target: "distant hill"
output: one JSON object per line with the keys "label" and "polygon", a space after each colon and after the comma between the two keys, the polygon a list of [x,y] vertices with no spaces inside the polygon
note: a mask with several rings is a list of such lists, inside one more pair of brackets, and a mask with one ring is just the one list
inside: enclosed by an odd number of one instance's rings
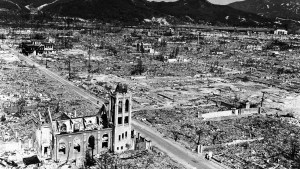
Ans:
{"label": "distant hill", "polygon": [[212,4],[206,0],[179,0],[175,2],[150,2],[146,0],[0,0],[0,5],[5,2],[5,9],[14,10],[29,11],[33,9],[42,12],[54,15],[76,17],[87,19],[96,19],[108,22],[114,21],[126,23],[141,23],[150,22],[151,20],[164,21],[164,24],[171,23],[197,23],[210,24],[224,26],[230,25],[231,26],[269,26],[274,23],[272,19],[267,19],[256,14],[238,10],[228,6],[216,5]]}
{"label": "distant hill", "polygon": [[290,33],[300,33],[300,0],[244,0],[246,1],[236,2],[228,5],[231,7],[238,9],[244,10],[245,12],[249,12],[255,14],[257,14],[263,17],[265,17],[269,19],[274,20],[274,25],[275,27],[287,29]]}
{"label": "distant hill", "polygon": [[27,9],[28,6],[32,8],[37,8],[46,4],[49,4],[59,2],[67,2],[71,0],[0,0],[0,7],[2,8],[11,9],[9,10],[14,10]]}
{"label": "distant hill", "polygon": [[19,5],[9,0],[0,0],[0,9],[15,10],[20,10],[21,8]]}
{"label": "distant hill", "polygon": [[170,23],[178,21],[192,23],[208,23],[224,25],[253,25],[263,25],[270,24],[269,20],[257,15],[234,9],[228,6],[215,5],[205,0],[181,0],[174,2],[151,2],[144,0],[71,0],[73,1],[58,3],[54,4],[45,8],[46,11],[66,16],[73,16],[85,18],[95,18],[105,20],[114,20],[140,22],[145,20],[143,19],[152,19],[152,17],[162,17],[167,19]]}
{"label": "distant hill", "polygon": [[144,20],[144,18],[150,18],[155,12],[151,7],[147,6],[148,2],[141,0],[72,0],[68,2],[59,2],[47,7],[43,10],[45,11],[64,16],[78,17],[86,19],[99,19],[107,22],[112,20],[116,20],[126,22],[140,22]]}
{"label": "distant hill", "polygon": [[300,21],[300,0],[246,0],[244,1],[232,3],[228,5],[236,9],[244,10],[244,11],[253,13],[258,14],[265,17],[272,18],[280,18],[298,20]]}
{"label": "distant hill", "polygon": [[178,0],[180,1],[165,3],[166,2],[154,3],[156,2],[151,3],[151,7],[156,10],[169,15],[175,16],[175,17],[187,20],[187,18],[191,18],[197,23],[201,23],[202,21],[209,22],[213,24],[220,24],[220,23],[238,26],[244,25],[245,26],[251,26],[264,24],[268,24],[269,20],[266,19],[255,14],[253,14],[234,9],[228,6],[218,5],[212,4],[206,0]]}

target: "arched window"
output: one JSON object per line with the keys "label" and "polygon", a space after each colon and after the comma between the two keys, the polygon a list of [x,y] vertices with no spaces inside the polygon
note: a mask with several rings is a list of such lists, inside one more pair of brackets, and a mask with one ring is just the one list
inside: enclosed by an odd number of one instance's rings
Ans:
{"label": "arched window", "polygon": [[123,105],[122,101],[119,101],[118,106],[118,113],[121,114],[122,114],[122,103]]}
{"label": "arched window", "polygon": [[88,147],[92,148],[90,149],[95,149],[95,137],[92,135],[91,135],[88,140]]}
{"label": "arched window", "polygon": [[109,138],[108,134],[104,134],[102,137],[102,148],[108,148],[108,142]]}
{"label": "arched window", "polygon": [[63,132],[67,132],[67,125],[66,124],[62,124],[60,128],[60,132],[65,133]]}
{"label": "arched window", "polygon": [[130,107],[129,102],[129,101],[130,100],[126,99],[125,106],[125,111],[128,112],[129,110],[129,105]]}
{"label": "arched window", "polygon": [[108,134],[104,134],[102,137],[102,141],[108,141],[109,137]]}
{"label": "arched window", "polygon": [[61,155],[65,155],[67,151],[66,148],[67,150],[67,143],[66,145],[65,141],[59,141],[58,148],[58,154]]}
{"label": "arched window", "polygon": [[75,152],[80,152],[81,148],[81,142],[79,138],[75,138],[73,141],[73,145],[74,145]]}

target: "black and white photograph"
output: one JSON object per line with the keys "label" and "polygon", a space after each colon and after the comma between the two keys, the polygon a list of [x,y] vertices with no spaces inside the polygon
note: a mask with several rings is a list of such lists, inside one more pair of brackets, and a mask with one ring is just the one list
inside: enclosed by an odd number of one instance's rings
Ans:
{"label": "black and white photograph", "polygon": [[0,0],[0,169],[300,169],[300,0]]}

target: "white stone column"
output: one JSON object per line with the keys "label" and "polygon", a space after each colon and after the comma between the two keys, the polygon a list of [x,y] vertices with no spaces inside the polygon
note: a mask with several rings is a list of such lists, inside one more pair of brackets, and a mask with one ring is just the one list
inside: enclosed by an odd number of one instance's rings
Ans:
{"label": "white stone column", "polygon": [[[54,145],[53,152],[54,160],[57,161],[57,139],[55,135],[54,138]],[[52,158],[53,160],[53,157]]]}
{"label": "white stone column", "polygon": [[117,97],[118,95],[117,93],[115,101],[115,111],[113,112],[114,114],[114,125],[117,126],[118,124],[118,114],[119,114],[118,110],[119,98]]}
{"label": "white stone column", "polygon": [[126,101],[125,94],[122,94],[122,126],[126,125],[125,124],[125,103]]}
{"label": "white stone column", "polygon": [[86,133],[83,133],[83,140],[82,149],[84,153],[85,153],[87,149],[86,144],[87,140],[86,135]]}
{"label": "white stone column", "polygon": [[102,139],[100,131],[97,132],[98,138],[96,139],[97,145],[97,154],[101,153],[100,152],[101,147],[102,149],[101,142],[102,144]]}
{"label": "white stone column", "polygon": [[131,122],[132,118],[131,120],[132,106],[132,95],[130,95],[129,100],[129,106],[128,119],[129,125],[131,125]]}
{"label": "white stone column", "polygon": [[72,145],[73,145],[73,140],[71,138],[73,137],[71,135],[67,136],[69,137],[68,148],[67,154],[68,152],[69,154],[68,153],[69,159],[68,160],[72,159],[73,157],[73,151],[74,149]]}

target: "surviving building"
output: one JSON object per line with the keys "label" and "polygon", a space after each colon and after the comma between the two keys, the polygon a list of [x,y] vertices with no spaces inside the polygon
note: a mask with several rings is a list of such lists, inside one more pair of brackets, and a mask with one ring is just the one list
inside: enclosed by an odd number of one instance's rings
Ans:
{"label": "surviving building", "polygon": [[25,54],[26,55],[32,54],[36,55],[43,54],[54,54],[55,52],[54,48],[54,44],[53,43],[49,43],[36,41],[33,41],[29,42],[22,42],[19,46],[20,50],[21,48],[21,53]]}
{"label": "surviving building", "polygon": [[71,116],[64,113],[56,119],[52,119],[51,111],[48,111],[48,115],[45,117],[40,116],[38,128],[36,131],[36,147],[40,158],[50,158],[55,161],[61,162],[84,159],[87,153],[91,155],[100,154],[108,151],[112,151],[118,153],[134,148],[133,144],[134,144],[132,136],[131,123],[131,113],[132,97],[130,93],[127,93],[127,87],[123,85],[118,85],[114,93],[111,94],[109,104],[103,105],[99,112],[94,115],[90,116],[77,117],[76,115]]}
{"label": "surviving building", "polygon": [[274,31],[274,34],[277,35],[287,35],[288,33],[289,32],[283,29],[278,29]]}

